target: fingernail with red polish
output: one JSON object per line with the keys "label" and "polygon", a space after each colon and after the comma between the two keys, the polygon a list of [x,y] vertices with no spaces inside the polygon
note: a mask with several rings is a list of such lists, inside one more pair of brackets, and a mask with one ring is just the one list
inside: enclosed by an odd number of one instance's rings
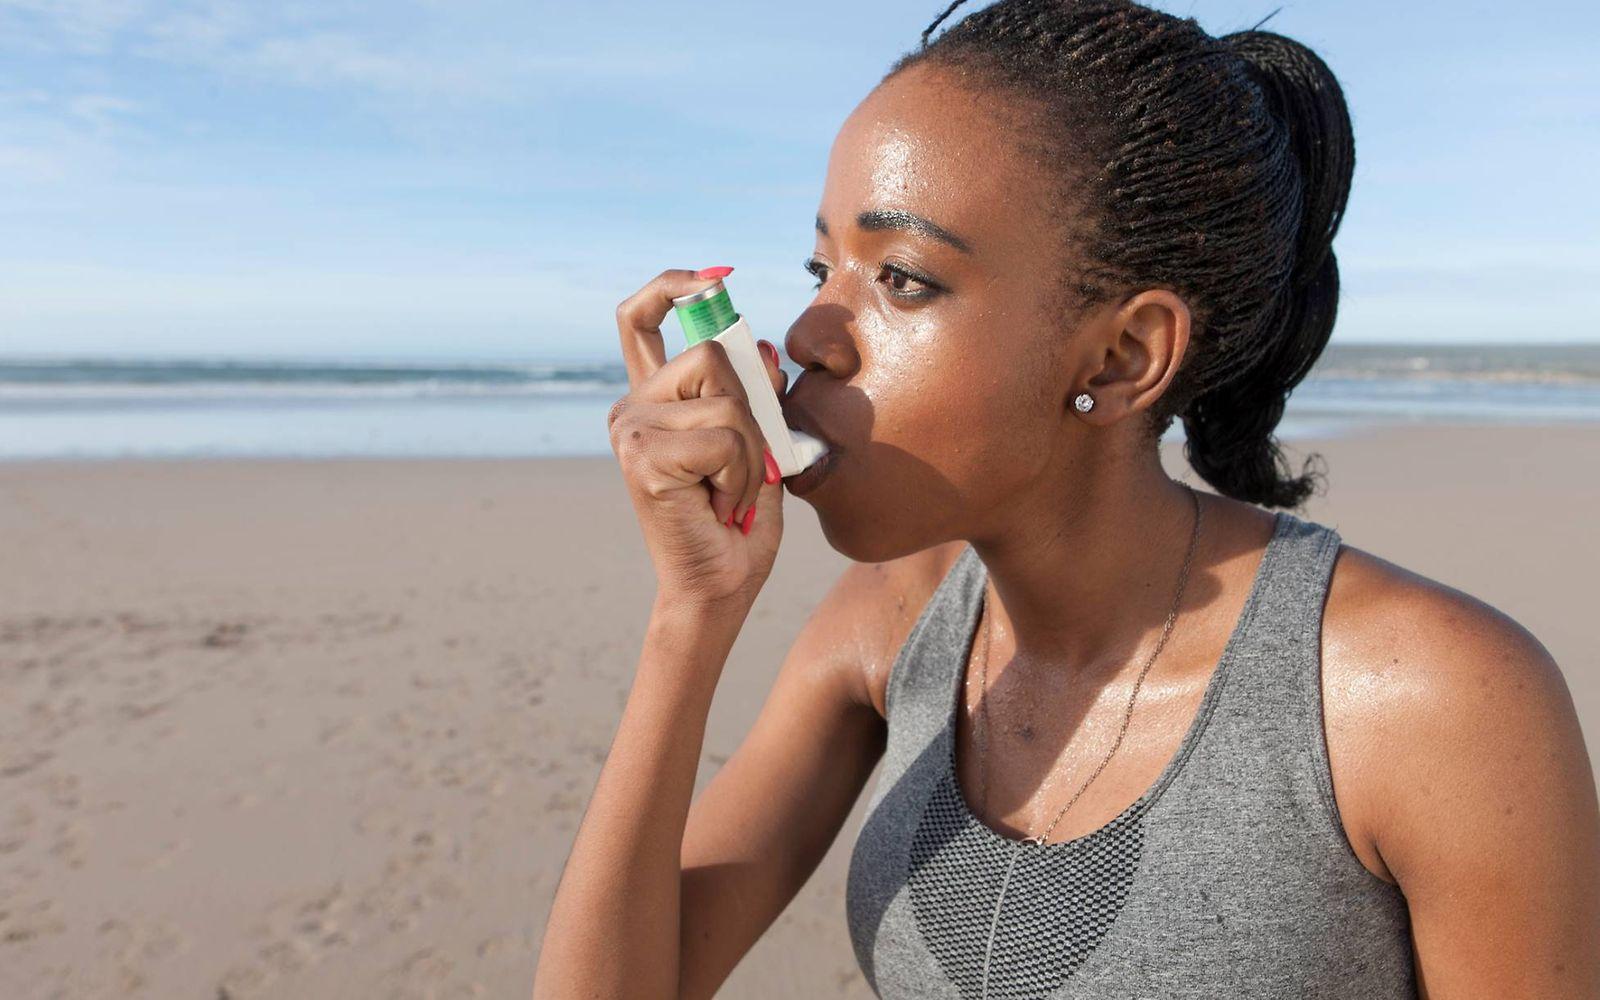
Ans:
{"label": "fingernail with red polish", "polygon": [[727,518],[723,522],[726,527],[732,527],[734,516],[736,509],[730,509],[730,512]]}
{"label": "fingernail with red polish", "polygon": [[741,522],[741,529],[743,534],[748,535],[753,525],[757,508],[753,504]]}
{"label": "fingernail with red polish", "polygon": [[772,454],[769,448],[764,448],[764,457],[765,465],[764,482],[768,484],[777,483],[781,478],[781,471]]}
{"label": "fingernail with red polish", "polygon": [[734,268],[730,266],[715,266],[701,269],[695,273],[696,277],[702,279],[719,279],[726,276],[732,272]]}

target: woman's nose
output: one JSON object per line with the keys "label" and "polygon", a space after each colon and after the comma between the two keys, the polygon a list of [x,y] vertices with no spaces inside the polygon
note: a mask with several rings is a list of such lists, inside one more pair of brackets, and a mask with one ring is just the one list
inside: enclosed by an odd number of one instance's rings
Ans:
{"label": "woman's nose", "polygon": [[858,369],[860,360],[850,328],[848,311],[837,305],[823,304],[807,308],[788,330],[784,340],[785,353],[804,370],[825,370],[835,378],[847,379]]}

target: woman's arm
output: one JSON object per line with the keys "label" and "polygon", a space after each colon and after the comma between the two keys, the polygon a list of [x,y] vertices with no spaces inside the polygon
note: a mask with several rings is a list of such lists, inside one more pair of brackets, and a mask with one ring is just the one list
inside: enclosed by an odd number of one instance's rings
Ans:
{"label": "woman's arm", "polygon": [[[623,715],[558,883],[535,976],[535,997],[675,997],[679,989],[680,846],[711,701],[729,651],[772,566],[782,533],[782,485],[738,374],[720,341],[704,340],[667,359],[660,327],[674,299],[702,289],[712,275],[669,268],[617,306],[616,316],[631,389],[607,413],[609,434],[656,573],[657,588],[640,659]],[[787,380],[773,351],[765,357],[772,392],[781,392]]]}
{"label": "woman's arm", "polygon": [[[884,563],[849,564],[804,624],[783,660],[766,701],[745,738],[682,818],[680,808],[670,809],[674,824],[657,833],[656,850],[675,849],[671,876],[663,876],[664,855],[651,857],[651,894],[676,903],[635,937],[668,954],[650,959],[661,972],[652,982],[678,977],[652,996],[698,1000],[712,996],[808,881],[838,835],[884,751],[887,728],[880,711],[888,667],[961,546],[944,545]],[[647,959],[599,912],[581,926],[555,926],[561,915],[553,911],[545,949],[557,944],[568,957],[541,953],[537,996],[606,996],[645,993],[641,983],[620,983],[613,971],[590,979],[588,968],[605,968],[614,953],[627,947],[630,961]],[[608,836],[598,825],[578,836],[593,838],[607,868],[638,859],[604,846]],[[586,886],[572,880],[570,869],[557,893],[620,892],[624,879]],[[653,789],[665,797],[688,797],[693,775],[693,759],[688,756],[678,784]],[[684,754],[698,757],[701,731]],[[569,903],[572,912],[588,911],[595,904]],[[674,898],[670,877],[682,876]],[[624,743],[619,733],[613,756]]]}
{"label": "woman's arm", "polygon": [[947,544],[883,563],[850,563],[807,621],[785,657],[765,703],[745,739],[692,806],[684,837],[681,999],[712,998],[751,949],[791,903],[833,845],[887,747],[887,727],[882,712],[888,673],[912,626],[962,546]]}
{"label": "woman's arm", "polygon": [[535,976],[534,999],[589,997],[676,997],[679,989],[680,852],[712,696],[744,617],[684,605],[666,606],[659,599],[652,609],[636,675],[616,733],[562,873],[550,914]]}
{"label": "woman's arm", "polygon": [[[571,896],[591,891],[632,905],[639,893],[620,869],[639,869],[645,859],[620,850],[599,823],[620,805],[591,806],[578,840],[598,847],[575,848],[558,894],[576,921],[553,909],[535,995],[588,996],[649,995],[697,999],[711,997],[803,887],[833,843],[885,750],[886,730],[879,706],[888,666],[955,553],[946,545],[881,564],[849,564],[811,614],[785,656],[765,702],[744,740],[685,813],[709,702],[693,702],[693,740],[682,724],[664,737],[639,737],[644,752],[669,741],[684,754],[667,781],[659,769],[642,768],[639,777],[626,779],[607,762],[597,802],[609,783],[661,800],[652,808],[665,817],[651,840],[647,894],[662,912],[648,916],[640,906],[628,915],[646,926],[626,936],[599,900],[573,903]],[[630,961],[650,962],[653,983],[671,981],[669,986],[645,986],[606,964],[624,947]],[[585,848],[608,878],[578,882],[572,872]],[[626,742],[620,731],[611,754],[617,760]],[[683,673],[667,665],[658,673]]]}
{"label": "woman's arm", "polygon": [[1600,999],[1600,806],[1579,720],[1562,673],[1542,644],[1516,621],[1465,593],[1415,579],[1375,593],[1362,607],[1345,609],[1364,623],[1347,637],[1362,660],[1383,666],[1375,671],[1368,710],[1359,721],[1384,765],[1373,769],[1374,843],[1409,903],[1420,996],[1426,1000],[1475,1000],[1482,997],[1534,997],[1567,1000]]}

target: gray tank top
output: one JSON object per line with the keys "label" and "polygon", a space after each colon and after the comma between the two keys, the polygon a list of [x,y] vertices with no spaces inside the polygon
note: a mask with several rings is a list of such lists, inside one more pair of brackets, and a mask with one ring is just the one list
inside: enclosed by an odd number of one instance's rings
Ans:
{"label": "gray tank top", "polygon": [[1070,841],[1035,846],[999,833],[971,813],[954,775],[954,723],[987,573],[971,545],[964,550],[923,610],[893,665],[886,694],[888,745],[849,865],[846,916],[857,959],[873,991],[881,998],[1363,998],[1416,998],[1408,909],[1402,892],[1365,869],[1350,847],[1337,814],[1323,733],[1319,656],[1322,607],[1340,538],[1335,530],[1281,510],[1248,597],[1184,740],[1151,787],[1105,827]]}

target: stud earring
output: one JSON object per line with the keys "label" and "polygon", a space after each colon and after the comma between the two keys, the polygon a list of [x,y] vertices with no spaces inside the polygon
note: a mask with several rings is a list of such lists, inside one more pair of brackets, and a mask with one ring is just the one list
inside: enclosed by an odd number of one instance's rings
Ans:
{"label": "stud earring", "polygon": [[1092,396],[1086,392],[1079,394],[1075,399],[1074,404],[1077,410],[1085,413],[1090,411],[1094,405],[1094,400]]}

